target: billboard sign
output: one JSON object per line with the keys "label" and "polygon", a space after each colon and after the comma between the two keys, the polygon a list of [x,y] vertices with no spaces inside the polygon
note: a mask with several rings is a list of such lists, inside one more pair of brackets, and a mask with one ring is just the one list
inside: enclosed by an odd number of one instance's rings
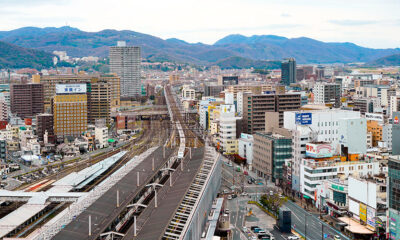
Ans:
{"label": "billboard sign", "polygon": [[360,220],[364,222],[364,223],[367,222],[367,206],[365,204],[361,203],[359,205],[359,214]]}
{"label": "billboard sign", "polygon": [[308,125],[312,124],[312,113],[296,113],[295,116],[295,123],[301,125]]}
{"label": "billboard sign", "polygon": [[318,158],[326,158],[331,157],[333,156],[333,152],[332,147],[329,143],[307,143],[306,146],[306,155],[307,157]]}
{"label": "billboard sign", "polygon": [[365,118],[368,120],[379,121],[377,122],[383,123],[384,121],[384,119],[383,114],[369,113],[365,113]]}
{"label": "billboard sign", "polygon": [[373,228],[375,229],[375,210],[371,207],[368,206],[367,209],[367,225],[368,225]]}
{"label": "billboard sign", "polygon": [[85,84],[56,84],[56,94],[83,94],[87,92],[87,85]]}

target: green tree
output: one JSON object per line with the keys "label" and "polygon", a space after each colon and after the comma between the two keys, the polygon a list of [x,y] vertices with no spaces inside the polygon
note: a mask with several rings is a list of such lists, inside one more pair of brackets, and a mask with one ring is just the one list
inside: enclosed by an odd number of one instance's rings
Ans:
{"label": "green tree", "polygon": [[263,194],[260,199],[260,203],[269,210],[277,214],[278,214],[279,210],[279,209],[287,200],[287,198],[286,197],[282,197],[277,194],[270,195],[266,194]]}

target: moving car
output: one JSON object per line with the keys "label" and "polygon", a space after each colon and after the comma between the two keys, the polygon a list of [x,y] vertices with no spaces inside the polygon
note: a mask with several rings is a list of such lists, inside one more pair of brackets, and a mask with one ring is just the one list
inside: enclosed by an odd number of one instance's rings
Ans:
{"label": "moving car", "polygon": [[334,240],[341,240],[341,237],[339,235],[335,235],[334,238]]}

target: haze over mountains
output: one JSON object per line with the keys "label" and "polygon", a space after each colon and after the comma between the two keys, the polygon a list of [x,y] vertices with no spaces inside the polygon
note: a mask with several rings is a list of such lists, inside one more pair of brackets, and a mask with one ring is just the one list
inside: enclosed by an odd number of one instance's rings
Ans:
{"label": "haze over mountains", "polygon": [[[150,35],[127,30],[120,31],[114,30],[104,30],[97,32],[85,32],[73,27],[47,28],[27,27],[9,31],[0,31],[0,40],[26,48],[31,48],[45,51],[50,53],[55,50],[65,50],[71,57],[94,56],[107,57],[109,46],[114,46],[118,40],[124,40],[129,45],[137,45],[142,47],[142,57],[156,61],[164,60],[207,65],[217,64],[227,66],[237,66],[256,64],[277,64],[273,62],[265,62],[265,60],[281,60],[287,57],[295,57],[298,63],[337,63],[360,62],[369,62],[386,56],[400,53],[400,49],[374,49],[358,46],[352,43],[327,43],[304,37],[291,39],[273,35],[261,35],[248,37],[241,35],[229,35],[212,45],[197,43],[190,43],[174,38],[165,40]],[[4,55],[0,51],[0,56]]]}

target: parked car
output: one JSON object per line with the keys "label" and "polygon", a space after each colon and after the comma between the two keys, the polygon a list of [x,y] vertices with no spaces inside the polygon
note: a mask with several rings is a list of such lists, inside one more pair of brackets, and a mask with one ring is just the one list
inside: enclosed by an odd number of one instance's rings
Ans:
{"label": "parked car", "polygon": [[254,231],[255,228],[259,228],[259,226],[253,225],[255,226],[251,226],[251,230]]}
{"label": "parked car", "polygon": [[341,240],[341,237],[339,235],[335,235],[334,238],[334,240]]}
{"label": "parked car", "polygon": [[232,196],[230,195],[228,195],[227,199],[230,200],[232,200]]}

